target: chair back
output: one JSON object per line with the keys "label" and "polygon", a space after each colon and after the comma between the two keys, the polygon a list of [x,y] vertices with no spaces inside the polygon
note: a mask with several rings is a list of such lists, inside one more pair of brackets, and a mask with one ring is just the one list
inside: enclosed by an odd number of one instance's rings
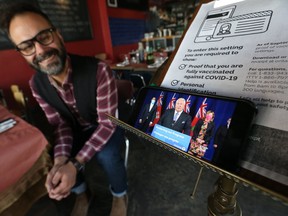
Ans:
{"label": "chair back", "polygon": [[116,82],[118,93],[118,97],[119,101],[122,100],[126,101],[127,100],[131,99],[133,96],[133,83],[131,81],[127,80],[118,80],[117,78]]}
{"label": "chair back", "polygon": [[141,88],[147,85],[146,84],[146,83],[143,76],[139,74],[130,74],[130,80],[132,81],[134,88],[140,89]]}
{"label": "chair back", "polygon": [[17,92],[15,92],[13,93],[15,101],[20,105],[22,106],[22,108],[26,109],[27,103],[27,99],[25,99],[23,92],[19,91]]}
{"label": "chair back", "polygon": [[[130,106],[130,101],[132,98],[134,93],[133,88],[133,84],[131,81],[127,80],[122,80],[116,79],[116,84],[118,92],[118,108],[116,112],[116,116],[115,117],[125,122],[129,119],[130,113],[130,112],[132,109],[131,104]],[[128,163],[129,151],[129,147],[130,143],[128,138],[125,135],[125,149],[124,164],[127,170]]]}
{"label": "chair back", "polygon": [[20,90],[18,85],[14,84],[10,86],[12,93],[17,92],[21,91]]}
{"label": "chair back", "polygon": [[118,110],[117,108],[118,113],[117,118],[125,122],[128,121],[130,115],[132,110],[132,101],[134,93],[133,85],[131,81],[127,80],[116,80],[116,82],[118,93]]}

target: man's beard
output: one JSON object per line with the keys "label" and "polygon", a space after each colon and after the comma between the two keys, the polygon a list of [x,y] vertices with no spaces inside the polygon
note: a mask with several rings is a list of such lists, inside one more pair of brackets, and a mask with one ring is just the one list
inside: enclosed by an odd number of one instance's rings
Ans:
{"label": "man's beard", "polygon": [[[40,71],[48,75],[57,75],[61,73],[64,69],[67,56],[66,50],[65,49],[63,43],[60,44],[60,49],[51,48],[51,49],[41,55],[37,56],[36,56],[32,63],[30,63],[30,67],[31,65],[35,70]],[[48,64],[45,68],[40,65],[39,63],[44,60],[52,56],[53,55],[57,56],[56,57],[56,58],[52,63]]]}

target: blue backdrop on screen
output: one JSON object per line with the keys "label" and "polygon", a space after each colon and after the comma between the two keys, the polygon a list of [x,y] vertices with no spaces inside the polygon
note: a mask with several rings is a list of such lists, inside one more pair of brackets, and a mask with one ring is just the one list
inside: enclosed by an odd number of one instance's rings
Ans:
{"label": "blue backdrop on screen", "polygon": [[[187,102],[187,98],[189,102],[183,111],[187,111],[192,117],[192,122],[197,113],[202,105],[206,112],[210,110],[214,112],[215,114],[214,120],[215,126],[212,137],[208,145],[208,149],[207,149],[203,158],[210,161],[213,157],[214,151],[213,143],[214,145],[214,136],[217,129],[219,127],[222,125],[226,125],[228,119],[232,117],[236,106],[236,102],[234,102],[210,98],[200,97],[187,94],[183,94],[171,92],[165,92],[163,95],[161,109],[161,116],[168,107],[169,109],[169,102],[171,107],[171,103],[175,105],[177,98],[184,98]],[[139,114],[142,113],[145,105],[150,103],[152,97],[155,97],[157,102],[161,94],[161,90],[149,90],[146,96]],[[139,129],[139,116],[134,126]],[[151,129],[148,131],[152,131],[152,127]],[[192,130],[192,125],[191,128]]]}

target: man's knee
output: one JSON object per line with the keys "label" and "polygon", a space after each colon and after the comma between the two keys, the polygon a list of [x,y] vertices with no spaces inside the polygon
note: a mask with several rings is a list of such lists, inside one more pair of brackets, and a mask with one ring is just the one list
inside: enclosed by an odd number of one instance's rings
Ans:
{"label": "man's knee", "polygon": [[119,148],[112,149],[110,148],[111,149],[107,150],[104,149],[97,154],[97,159],[99,163],[103,165],[107,165],[112,164],[120,160],[121,158],[121,157],[120,153]]}

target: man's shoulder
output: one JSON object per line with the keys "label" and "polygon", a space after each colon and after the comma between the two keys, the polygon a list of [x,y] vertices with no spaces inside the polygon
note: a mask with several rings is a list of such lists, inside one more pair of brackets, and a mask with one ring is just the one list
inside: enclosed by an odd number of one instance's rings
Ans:
{"label": "man's shoulder", "polygon": [[167,116],[168,115],[172,115],[170,114],[174,115],[174,111],[176,110],[173,109],[167,109],[165,110],[163,115]]}
{"label": "man's shoulder", "polygon": [[189,114],[184,111],[183,110],[181,114],[185,116],[191,116]]}
{"label": "man's shoulder", "polygon": [[68,53],[68,56],[71,58],[78,58],[85,59],[89,58],[88,59],[90,58],[97,59],[91,56],[85,55],[76,54],[72,53]]}
{"label": "man's shoulder", "polygon": [[104,68],[106,69],[104,71],[108,70],[107,69],[107,67],[109,67],[107,63],[101,60],[96,58],[93,56],[88,56],[73,54],[69,54],[70,60],[71,60],[71,64],[72,68],[81,68],[81,72],[82,71],[86,69],[96,69],[96,72],[100,67],[100,70]]}
{"label": "man's shoulder", "polygon": [[[94,76],[95,73],[97,73],[99,66],[99,61],[95,58],[91,56],[84,56],[72,54],[69,54],[70,62],[72,70],[72,77],[73,77],[77,76],[78,78],[77,79],[81,79],[81,77],[87,77],[83,74],[85,74],[88,76]],[[79,77],[80,75],[80,78]]]}
{"label": "man's shoulder", "polygon": [[190,115],[187,113],[183,111],[182,113],[185,118],[190,120],[191,119],[192,119],[191,115]]}
{"label": "man's shoulder", "polygon": [[43,72],[36,71],[32,76],[29,81],[30,86],[35,86],[36,83],[40,83],[47,82],[48,78],[47,74],[41,73]]}
{"label": "man's shoulder", "polygon": [[81,55],[75,54],[69,54],[71,53],[68,54],[71,60],[72,65],[73,64],[76,63],[80,61],[82,64],[83,60],[85,62],[98,63],[99,61],[98,59],[92,56]]}
{"label": "man's shoulder", "polygon": [[36,81],[34,81],[36,76],[36,72],[35,75],[34,73],[30,79],[29,78],[29,83],[30,87],[34,87],[34,82]]}

